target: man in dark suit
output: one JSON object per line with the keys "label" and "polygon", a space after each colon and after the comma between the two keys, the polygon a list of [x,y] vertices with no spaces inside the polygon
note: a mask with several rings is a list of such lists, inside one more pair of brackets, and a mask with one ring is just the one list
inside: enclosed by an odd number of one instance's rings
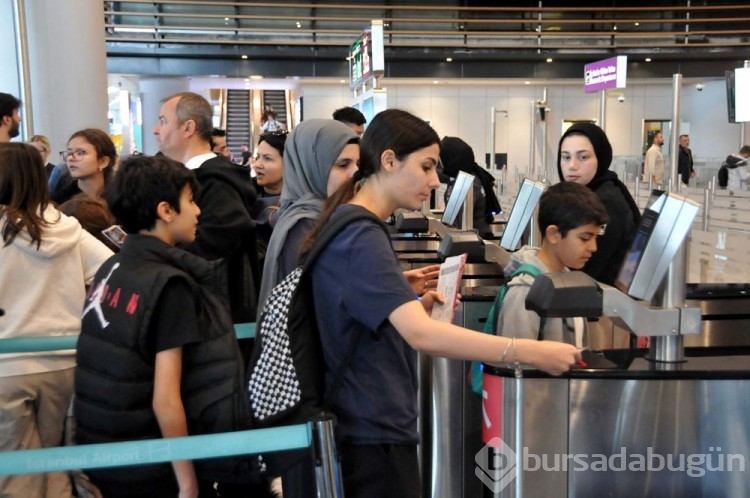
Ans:
{"label": "man in dark suit", "polygon": [[690,144],[690,138],[688,134],[682,134],[679,138],[680,143],[679,147],[678,166],[678,172],[681,178],[681,182],[685,185],[689,185],[689,179],[695,177],[695,172],[693,166],[693,159],[691,149],[689,148]]}
{"label": "man in dark suit", "polygon": [[257,196],[251,184],[247,170],[234,166],[223,157],[212,152],[212,106],[201,96],[191,92],[182,92],[164,99],[160,112],[159,121],[154,130],[161,151],[170,158],[181,162],[195,173],[201,188],[195,199],[201,211],[195,242],[184,245],[184,249],[210,260],[224,259],[225,263],[229,301],[234,323],[255,321],[260,274],[258,266],[255,227],[249,211]]}

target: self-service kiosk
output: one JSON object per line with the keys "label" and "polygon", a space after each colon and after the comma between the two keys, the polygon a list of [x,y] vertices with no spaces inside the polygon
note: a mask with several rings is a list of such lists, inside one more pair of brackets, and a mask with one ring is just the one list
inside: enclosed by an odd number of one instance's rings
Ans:
{"label": "self-service kiosk", "polygon": [[531,369],[523,369],[520,377],[512,368],[484,368],[485,398],[483,402],[483,450],[476,456],[477,474],[486,486],[488,496],[519,497],[684,496],[745,496],[750,485],[745,459],[750,457],[750,352],[746,349],[722,350],[683,350],[680,337],[700,332],[700,310],[686,306],[669,293],[681,291],[668,288],[671,277],[679,275],[685,238],[700,206],[685,198],[671,193],[663,195],[646,213],[614,288],[598,284],[579,272],[542,275],[535,280],[525,306],[547,316],[608,315],[635,334],[651,338],[650,350],[625,349],[586,354],[583,359],[589,364],[556,379]]}

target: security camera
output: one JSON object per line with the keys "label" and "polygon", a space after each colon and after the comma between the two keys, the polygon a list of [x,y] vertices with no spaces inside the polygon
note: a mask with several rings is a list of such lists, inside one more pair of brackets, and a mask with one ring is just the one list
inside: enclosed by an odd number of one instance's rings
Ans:
{"label": "security camera", "polygon": [[696,84],[696,90],[700,92],[701,91],[703,91],[704,87],[705,86],[701,83],[697,83],[699,84]]}
{"label": "security camera", "polygon": [[618,102],[623,103],[625,100],[625,96],[623,95],[621,95],[617,97]]}

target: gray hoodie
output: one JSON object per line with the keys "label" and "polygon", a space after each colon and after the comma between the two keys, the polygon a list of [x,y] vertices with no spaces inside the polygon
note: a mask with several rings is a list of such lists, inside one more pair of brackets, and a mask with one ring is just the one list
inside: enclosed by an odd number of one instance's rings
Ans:
{"label": "gray hoodie", "polygon": [[[553,340],[570,344],[575,344],[574,320],[570,318],[566,319],[556,318],[546,318],[541,337],[539,337],[540,317],[533,311],[525,309],[525,299],[535,278],[530,275],[518,275],[507,283],[508,289],[506,293],[498,320],[496,334],[507,337]],[[538,257],[539,248],[528,246],[524,246],[513,254],[510,263],[504,268],[505,277],[509,279],[521,264],[529,264],[538,268],[544,273],[550,272]]]}

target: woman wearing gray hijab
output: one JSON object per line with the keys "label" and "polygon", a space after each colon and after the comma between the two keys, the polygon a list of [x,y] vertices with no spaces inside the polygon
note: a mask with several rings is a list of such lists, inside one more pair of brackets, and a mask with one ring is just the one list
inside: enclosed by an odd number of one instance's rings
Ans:
{"label": "woman wearing gray hijab", "polygon": [[298,249],[309,231],[313,228],[322,210],[325,200],[355,173],[359,159],[359,138],[349,127],[342,123],[331,119],[308,119],[297,125],[287,138],[283,158],[284,169],[283,174],[284,181],[281,194],[279,216],[268,246],[259,297],[258,321],[268,294],[281,280],[297,266]]}

